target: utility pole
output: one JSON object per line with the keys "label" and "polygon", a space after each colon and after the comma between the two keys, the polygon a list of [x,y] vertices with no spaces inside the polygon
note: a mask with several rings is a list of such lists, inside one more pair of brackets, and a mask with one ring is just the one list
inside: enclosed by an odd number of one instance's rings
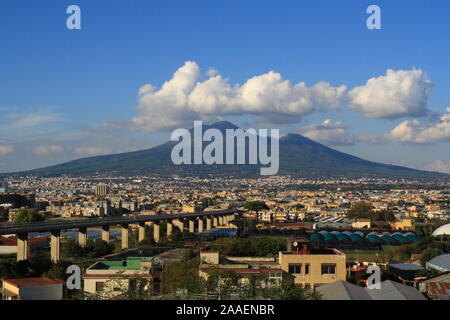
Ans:
{"label": "utility pole", "polygon": [[221,300],[221,278],[219,274],[218,283],[218,300]]}

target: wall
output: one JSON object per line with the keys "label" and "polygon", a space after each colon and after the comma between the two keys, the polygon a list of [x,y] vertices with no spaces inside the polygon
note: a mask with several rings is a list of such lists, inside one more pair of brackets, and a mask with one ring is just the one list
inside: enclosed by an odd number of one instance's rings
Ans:
{"label": "wall", "polygon": [[50,285],[36,286],[31,286],[23,287],[19,288],[19,293],[22,300],[59,300],[63,299],[63,284],[54,284]]}
{"label": "wall", "polygon": [[[289,264],[302,264],[302,274],[292,274],[294,277],[294,284],[309,284],[311,288],[317,285],[324,284],[340,280],[346,280],[346,256],[343,254],[313,254],[309,255],[305,254],[292,254],[280,252],[279,255],[279,262],[282,270],[288,272],[289,272]],[[336,273],[332,275],[321,275],[321,268],[322,264],[336,264]],[[309,274],[305,275],[305,264],[310,264]]]}

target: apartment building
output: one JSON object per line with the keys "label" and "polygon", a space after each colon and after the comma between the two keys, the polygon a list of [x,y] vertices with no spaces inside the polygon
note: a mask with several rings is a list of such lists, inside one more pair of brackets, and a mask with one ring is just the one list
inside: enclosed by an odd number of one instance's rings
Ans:
{"label": "apartment building", "polygon": [[219,251],[202,251],[200,254],[201,263],[199,267],[199,276],[207,280],[211,276],[224,273],[225,272],[232,272],[238,277],[238,283],[243,284],[248,283],[251,277],[257,277],[259,284],[263,287],[267,287],[274,284],[279,284],[283,281],[294,281],[291,275],[281,269],[275,258],[265,257],[228,257],[220,256]]}
{"label": "apartment building", "polygon": [[306,287],[313,289],[321,285],[339,280],[346,280],[346,255],[335,249],[312,249],[310,241],[300,240],[295,240],[288,243],[288,250],[285,252],[279,252],[279,256],[278,261],[281,269],[286,272],[294,276],[294,283]]}

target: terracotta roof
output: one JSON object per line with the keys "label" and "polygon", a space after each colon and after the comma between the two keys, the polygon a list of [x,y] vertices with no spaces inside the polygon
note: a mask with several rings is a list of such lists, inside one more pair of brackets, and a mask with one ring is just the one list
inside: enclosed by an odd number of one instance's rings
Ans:
{"label": "terracotta roof", "polygon": [[4,282],[8,283],[17,287],[39,286],[46,285],[65,284],[65,282],[61,280],[57,279],[53,279],[45,277],[37,277],[35,278],[31,278],[9,279],[3,279]]}
{"label": "terracotta roof", "polygon": [[[0,238],[0,246],[17,246],[17,239],[15,238]],[[38,237],[34,238],[28,238],[27,240],[28,244],[41,243],[47,242],[49,240],[45,237]]]}

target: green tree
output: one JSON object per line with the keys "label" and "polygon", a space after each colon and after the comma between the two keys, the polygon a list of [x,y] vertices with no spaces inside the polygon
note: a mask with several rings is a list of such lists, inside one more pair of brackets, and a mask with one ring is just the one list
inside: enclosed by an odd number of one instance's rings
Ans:
{"label": "green tree", "polygon": [[17,272],[20,277],[29,277],[31,274],[31,265],[29,261],[27,260],[23,260],[16,262],[15,266]]}
{"label": "green tree", "polygon": [[149,299],[152,295],[152,288],[153,290],[152,282],[150,279],[142,278],[133,278],[129,280],[128,290],[127,291],[126,298],[129,300],[144,300]]}
{"label": "green tree", "polygon": [[179,261],[166,266],[162,272],[162,287],[163,293],[170,293],[174,292],[179,289],[186,289],[188,292],[188,294],[195,294],[202,293],[205,287],[204,284],[203,279],[199,277],[198,267],[200,262],[198,258],[190,259],[188,254]]}
{"label": "green tree", "polygon": [[16,261],[4,259],[0,259],[0,278],[8,279],[9,278],[19,278],[20,276],[17,269],[16,262]]}
{"label": "green tree", "polygon": [[62,260],[55,264],[53,264],[51,268],[44,274],[46,277],[58,279],[65,281],[66,281],[69,275],[66,272],[67,268],[72,264],[70,261],[66,261]]}
{"label": "green tree", "polygon": [[89,240],[85,249],[87,253],[86,256],[94,258],[106,255],[112,253],[114,250],[114,244],[106,242],[106,241],[100,239],[96,239],[94,240]]}
{"label": "green tree", "polygon": [[19,211],[15,217],[14,222],[17,223],[22,224],[26,223],[37,222],[45,220],[45,218],[43,215],[39,214],[37,210],[35,209],[23,209]]}
{"label": "green tree", "polygon": [[358,201],[353,204],[351,208],[347,212],[347,216],[351,218],[366,218],[372,211],[373,206],[369,203],[364,201]]}
{"label": "green tree", "polygon": [[248,201],[250,202],[246,202],[244,206],[245,209],[258,212],[265,209],[268,209],[267,205],[262,201]]}
{"label": "green tree", "polygon": [[441,249],[437,248],[428,248],[424,250],[423,250],[421,254],[420,261],[421,264],[424,268],[426,266],[426,262],[427,262],[433,258],[442,254],[443,254],[443,251]]}
{"label": "green tree", "polygon": [[66,258],[81,257],[83,257],[86,253],[83,247],[79,245],[75,239],[66,239],[61,246],[61,255]]}
{"label": "green tree", "polygon": [[48,251],[40,250],[38,250],[33,253],[29,259],[31,272],[33,276],[39,276],[48,271],[52,266],[52,262]]}
{"label": "green tree", "polygon": [[264,297],[267,298],[277,300],[320,300],[321,296],[319,293],[311,291],[308,289],[296,286],[295,286],[293,282],[285,280],[280,283],[281,284],[271,286],[263,292]]}
{"label": "green tree", "polygon": [[175,227],[173,229],[172,235],[172,239],[174,242],[178,242],[182,240],[183,238],[183,234],[180,230],[179,228]]}

